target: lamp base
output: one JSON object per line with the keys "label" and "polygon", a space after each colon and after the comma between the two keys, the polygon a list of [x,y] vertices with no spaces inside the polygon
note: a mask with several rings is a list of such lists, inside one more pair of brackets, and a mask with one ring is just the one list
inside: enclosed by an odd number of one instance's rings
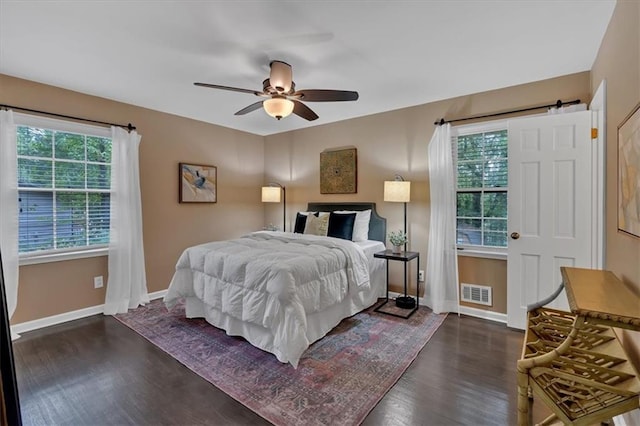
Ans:
{"label": "lamp base", "polygon": [[409,296],[401,296],[396,298],[396,306],[403,309],[412,309],[416,306],[416,302],[414,298]]}

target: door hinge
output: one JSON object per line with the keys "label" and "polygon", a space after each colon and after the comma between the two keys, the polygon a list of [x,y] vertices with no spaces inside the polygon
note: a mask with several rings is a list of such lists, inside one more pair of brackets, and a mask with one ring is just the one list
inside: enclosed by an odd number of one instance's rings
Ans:
{"label": "door hinge", "polygon": [[598,137],[598,128],[591,128],[591,138],[593,139],[597,139]]}

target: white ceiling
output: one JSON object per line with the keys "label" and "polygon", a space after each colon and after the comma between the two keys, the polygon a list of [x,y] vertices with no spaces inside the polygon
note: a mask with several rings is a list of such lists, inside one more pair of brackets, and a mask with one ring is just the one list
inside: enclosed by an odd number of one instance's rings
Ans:
{"label": "white ceiling", "polygon": [[[93,1],[18,1],[0,0],[0,73],[6,74],[262,135],[267,135],[406,107],[454,97],[584,71],[591,68],[615,5],[615,0],[566,0],[294,1]],[[195,87],[195,81],[260,90],[269,73],[269,61],[276,59],[291,63],[297,89],[324,89],[357,90],[361,96],[357,102],[307,103],[321,117],[312,123],[293,115],[278,122],[260,110],[240,117],[233,113],[258,100],[254,95]]]}

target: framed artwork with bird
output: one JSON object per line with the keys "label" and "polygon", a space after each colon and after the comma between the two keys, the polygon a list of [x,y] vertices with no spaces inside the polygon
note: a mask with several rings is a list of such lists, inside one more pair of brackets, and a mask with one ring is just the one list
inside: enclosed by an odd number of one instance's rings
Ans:
{"label": "framed artwork with bird", "polygon": [[217,167],[208,165],[200,165],[185,163],[179,163],[179,203],[198,203],[202,202],[209,203],[217,203]]}

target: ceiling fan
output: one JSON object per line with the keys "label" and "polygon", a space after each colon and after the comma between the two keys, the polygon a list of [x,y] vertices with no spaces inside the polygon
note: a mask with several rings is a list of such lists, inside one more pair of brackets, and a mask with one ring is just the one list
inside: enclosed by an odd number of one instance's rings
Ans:
{"label": "ceiling fan", "polygon": [[287,63],[275,60],[270,63],[270,76],[263,81],[263,91],[259,91],[206,83],[193,83],[198,86],[252,94],[265,99],[252,104],[236,112],[235,115],[243,115],[263,107],[267,114],[279,120],[293,113],[309,121],[317,120],[318,115],[301,101],[312,102],[354,101],[358,99],[358,92],[354,91],[311,89],[295,90],[295,84],[292,79],[292,67]]}

